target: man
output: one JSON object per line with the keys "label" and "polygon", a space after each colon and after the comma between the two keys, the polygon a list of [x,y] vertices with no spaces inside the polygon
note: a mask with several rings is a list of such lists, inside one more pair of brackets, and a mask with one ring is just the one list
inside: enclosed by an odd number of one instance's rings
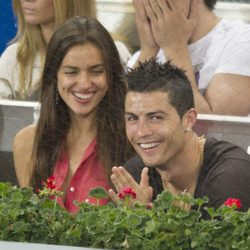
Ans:
{"label": "man", "polygon": [[[242,203],[242,210],[247,210],[250,206],[250,156],[241,148],[228,142],[197,136],[192,129],[195,124],[197,115],[194,105],[192,89],[189,81],[184,72],[170,63],[158,64],[153,58],[127,73],[128,89],[125,102],[125,116],[127,137],[138,155],[125,164],[126,171],[123,167],[114,167],[111,179],[118,192],[124,187],[129,186],[133,188],[137,194],[138,200],[146,204],[155,199],[156,195],[167,189],[175,195],[180,194],[185,191],[196,198],[208,196],[209,200],[208,206],[216,208],[220,206],[229,198],[239,198]],[[116,200],[114,191],[110,190],[111,199]]]}
{"label": "man", "polygon": [[237,21],[230,21],[222,19],[215,15],[213,11],[217,0],[134,0],[135,14],[137,28],[140,40],[141,51],[136,53],[131,59],[127,65],[132,68],[138,61],[142,62],[152,57],[157,57],[159,62],[163,62],[167,59],[171,59],[174,64],[179,67],[184,69],[191,83],[194,95],[194,101],[198,113],[207,113],[244,116],[250,114],[250,100],[249,96],[250,88],[250,25]]}

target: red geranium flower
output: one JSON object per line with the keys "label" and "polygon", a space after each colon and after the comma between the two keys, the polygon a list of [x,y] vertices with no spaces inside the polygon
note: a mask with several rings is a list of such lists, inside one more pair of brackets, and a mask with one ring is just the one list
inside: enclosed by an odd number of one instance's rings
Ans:
{"label": "red geranium flower", "polygon": [[119,192],[117,196],[121,199],[125,199],[127,197],[132,197],[130,198],[134,199],[136,198],[136,194],[134,190],[130,187],[126,187],[124,188]]}
{"label": "red geranium flower", "polygon": [[51,198],[52,199],[54,199],[55,196],[62,196],[63,194],[63,192],[59,189],[56,188],[55,182],[55,178],[54,176],[50,176],[52,177],[48,177],[45,181],[42,181],[42,189],[37,189],[37,193],[40,195],[38,196],[45,197],[43,196],[47,197],[47,196]]}
{"label": "red geranium flower", "polygon": [[56,185],[55,187],[55,181],[54,183],[55,177],[53,176],[49,177],[45,182],[45,187],[52,190],[55,189]]}
{"label": "red geranium flower", "polygon": [[231,207],[234,206],[237,208],[241,208],[242,204],[241,206],[241,202],[240,199],[234,198],[228,198],[224,203],[224,205]]}

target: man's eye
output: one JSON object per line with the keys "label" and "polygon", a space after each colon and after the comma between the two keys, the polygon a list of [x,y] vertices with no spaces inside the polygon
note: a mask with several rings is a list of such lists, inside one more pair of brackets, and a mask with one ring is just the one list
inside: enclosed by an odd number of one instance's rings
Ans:
{"label": "man's eye", "polygon": [[131,121],[135,121],[136,119],[136,117],[130,116],[128,117],[126,117],[126,121],[130,122]]}
{"label": "man's eye", "polygon": [[162,117],[160,116],[153,116],[152,115],[151,120],[156,121],[162,120]]}

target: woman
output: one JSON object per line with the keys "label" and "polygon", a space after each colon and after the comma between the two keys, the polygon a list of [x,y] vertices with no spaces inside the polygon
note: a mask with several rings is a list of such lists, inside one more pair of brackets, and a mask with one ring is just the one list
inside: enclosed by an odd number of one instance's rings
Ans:
{"label": "woman", "polygon": [[[40,84],[41,72],[43,66],[45,53],[47,45],[55,29],[62,24],[69,18],[76,15],[83,16],[96,17],[96,6],[95,1],[91,0],[32,0],[13,0],[13,8],[18,21],[18,30],[14,43],[7,48],[0,59],[0,99],[34,100],[37,101]],[[129,58],[126,54],[130,54],[123,43],[117,41],[117,45],[121,54],[121,58]]]}
{"label": "woman", "polygon": [[131,155],[131,150],[125,135],[123,109],[126,86],[122,78],[123,70],[116,47],[111,37],[104,27],[95,19],[84,17],[73,17],[54,33],[48,47],[42,79],[41,112],[37,125],[26,127],[17,134],[14,141],[14,157],[16,173],[20,186],[31,186],[35,188],[41,188],[41,183],[51,175],[55,176],[55,187],[61,189],[65,194],[59,202],[67,209],[73,213],[78,208],[73,204],[73,200],[82,201],[88,198],[89,190],[99,185],[107,189],[111,186],[109,179],[112,166],[124,163]]}

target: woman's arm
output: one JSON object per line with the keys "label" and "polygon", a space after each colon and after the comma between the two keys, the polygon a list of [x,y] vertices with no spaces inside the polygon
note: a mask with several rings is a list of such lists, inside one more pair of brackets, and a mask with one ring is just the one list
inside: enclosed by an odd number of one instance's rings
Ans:
{"label": "woman's arm", "polygon": [[16,174],[20,187],[28,186],[30,182],[31,174],[32,176],[33,166],[32,153],[34,141],[35,133],[35,125],[31,125],[29,126],[24,128],[18,132],[14,138],[13,146],[14,162]]}

